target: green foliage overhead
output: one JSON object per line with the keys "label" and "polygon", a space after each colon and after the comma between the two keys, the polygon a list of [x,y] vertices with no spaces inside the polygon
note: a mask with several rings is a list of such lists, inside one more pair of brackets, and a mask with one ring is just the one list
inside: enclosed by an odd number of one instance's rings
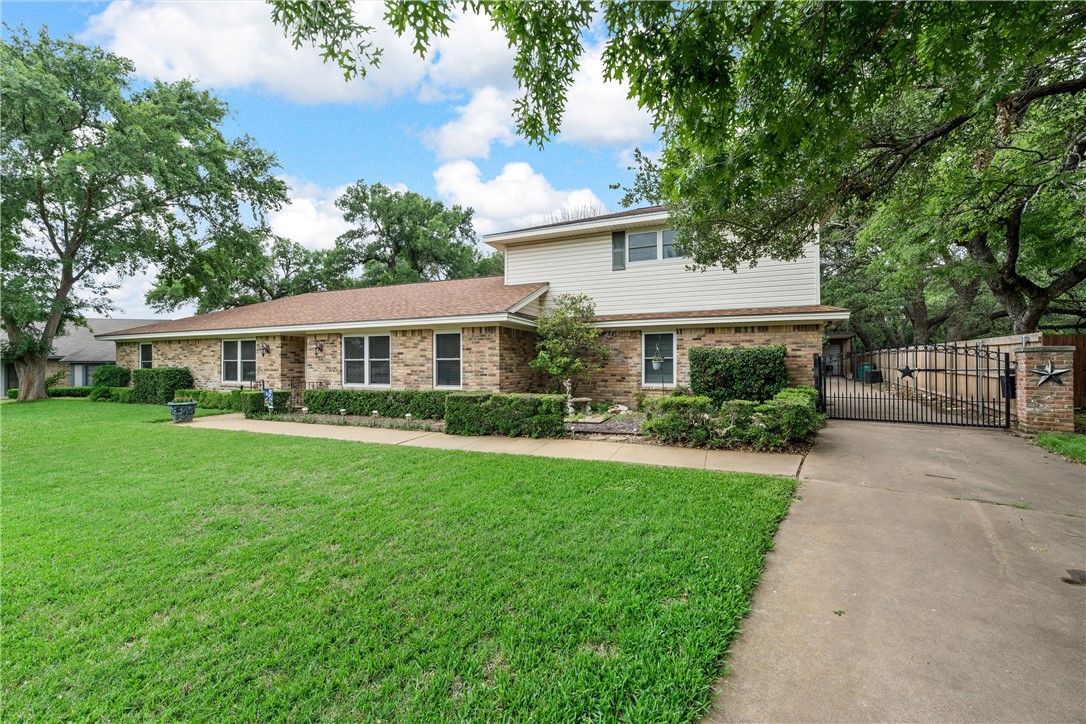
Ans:
{"label": "green foliage overhead", "polygon": [[134,68],[130,60],[73,41],[50,38],[44,28],[35,36],[23,29],[12,29],[0,46],[0,91],[5,109],[0,117],[0,160],[4,189],[0,204],[0,313],[20,375],[22,400],[41,397],[46,357],[63,323],[80,320],[84,311],[105,312],[111,308],[110,293],[126,277],[156,263],[168,277],[207,246],[231,246],[248,219],[262,220],[265,211],[278,207],[285,198],[285,185],[274,176],[277,161],[250,138],[228,139],[220,131],[228,106],[190,81],[156,82],[133,88]]}
{"label": "green foliage overhead", "polygon": [[[537,144],[559,132],[568,87],[584,50],[582,40],[598,21],[609,31],[603,56],[605,77],[629,84],[631,97],[650,113],[664,145],[659,157],[635,153],[638,173],[624,200],[669,204],[677,239],[697,267],[738,268],[765,258],[795,260],[844,206],[876,224],[928,228],[934,235],[910,234],[909,245],[967,256],[972,279],[981,278],[1018,332],[1034,331],[1048,307],[1086,280],[1086,235],[1081,214],[1086,143],[1081,95],[1086,86],[1086,5],[1074,2],[736,2],[477,3],[472,2],[387,3],[386,19],[397,32],[413,34],[420,55],[448,30],[453,11],[485,13],[518,51],[513,73],[525,94],[516,107],[518,131]],[[358,53],[345,52],[371,31],[350,26],[348,0],[328,2],[329,22],[302,13],[295,3],[271,0],[274,17],[296,41],[318,42],[353,77]]]}
{"label": "green foliage overhead", "polygon": [[581,384],[590,380],[602,370],[610,356],[610,348],[599,339],[601,331],[593,322],[595,315],[595,305],[591,298],[582,294],[562,294],[555,298],[554,303],[546,308],[537,320],[537,357],[529,363],[532,367],[549,375],[559,384],[568,386],[567,392],[573,396]]}

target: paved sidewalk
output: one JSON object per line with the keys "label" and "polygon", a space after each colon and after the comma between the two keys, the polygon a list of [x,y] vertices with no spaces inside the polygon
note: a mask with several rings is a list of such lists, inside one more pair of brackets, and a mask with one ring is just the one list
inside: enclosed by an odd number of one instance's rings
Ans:
{"label": "paved sidewalk", "polygon": [[776,475],[792,477],[797,475],[803,461],[800,455],[709,450],[565,439],[540,439],[497,437],[469,437],[430,432],[245,419],[240,413],[197,418],[193,422],[177,426],[192,429],[213,429],[252,432],[355,441],[360,442],[483,452],[531,455],[544,457],[608,461]]}
{"label": "paved sidewalk", "polygon": [[1064,583],[1070,569],[1086,570],[1086,467],[1066,461],[1004,431],[833,421],[822,431],[803,468],[800,496],[782,525],[742,631],[728,658],[732,674],[723,678],[707,721],[982,721],[1059,722],[1086,721],[1086,587]]}

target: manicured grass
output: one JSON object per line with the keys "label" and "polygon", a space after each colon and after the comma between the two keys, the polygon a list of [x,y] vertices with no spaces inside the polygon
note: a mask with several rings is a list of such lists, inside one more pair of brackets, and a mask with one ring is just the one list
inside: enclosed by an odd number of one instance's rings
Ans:
{"label": "manicured grass", "polygon": [[1086,463],[1086,435],[1077,433],[1042,433],[1037,438],[1037,444],[1049,450],[1082,463]]}
{"label": "manicured grass", "polygon": [[745,612],[774,530],[787,510],[796,483],[784,478],[386,446],[196,429],[147,422],[163,416],[159,407],[51,400],[5,405],[0,413],[2,455],[3,705],[5,720],[171,719],[192,720],[586,720],[689,721],[707,708],[724,653]]}

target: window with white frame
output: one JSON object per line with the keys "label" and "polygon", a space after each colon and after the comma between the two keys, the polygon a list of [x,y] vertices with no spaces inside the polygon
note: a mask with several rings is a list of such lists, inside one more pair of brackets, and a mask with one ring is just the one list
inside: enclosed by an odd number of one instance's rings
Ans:
{"label": "window with white frame", "polygon": [[675,230],[666,229],[661,231],[656,231],[629,233],[627,236],[628,262],[654,261],[660,259],[681,258],[683,255],[680,249],[675,243]]}
{"label": "window with white frame", "polygon": [[344,336],[343,341],[343,383],[349,385],[360,385],[383,386],[390,385],[390,335],[371,335],[369,336]]}
{"label": "window with white frame", "polygon": [[461,336],[459,332],[452,333],[435,333],[434,338],[434,387],[461,387]]}
{"label": "window with white frame", "polygon": [[224,340],[222,344],[222,378],[224,382],[248,382],[256,380],[256,340]]}
{"label": "window with white frame", "polygon": [[674,340],[674,333],[667,332],[663,333],[643,333],[643,384],[649,386],[653,385],[668,386],[675,384]]}
{"label": "window with white frame", "polygon": [[140,369],[148,369],[153,367],[153,348],[151,343],[142,343],[140,346]]}

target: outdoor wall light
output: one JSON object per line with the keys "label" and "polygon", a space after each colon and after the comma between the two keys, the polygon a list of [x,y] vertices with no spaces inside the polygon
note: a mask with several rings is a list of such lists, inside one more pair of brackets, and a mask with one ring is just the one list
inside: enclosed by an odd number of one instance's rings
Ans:
{"label": "outdoor wall light", "polygon": [[266,356],[270,351],[270,347],[269,342],[263,341],[258,344],[258,349],[261,355],[262,356]]}
{"label": "outdoor wall light", "polygon": [[313,348],[314,352],[320,354],[323,350],[324,346],[324,342],[321,340],[315,340],[313,344]]}

